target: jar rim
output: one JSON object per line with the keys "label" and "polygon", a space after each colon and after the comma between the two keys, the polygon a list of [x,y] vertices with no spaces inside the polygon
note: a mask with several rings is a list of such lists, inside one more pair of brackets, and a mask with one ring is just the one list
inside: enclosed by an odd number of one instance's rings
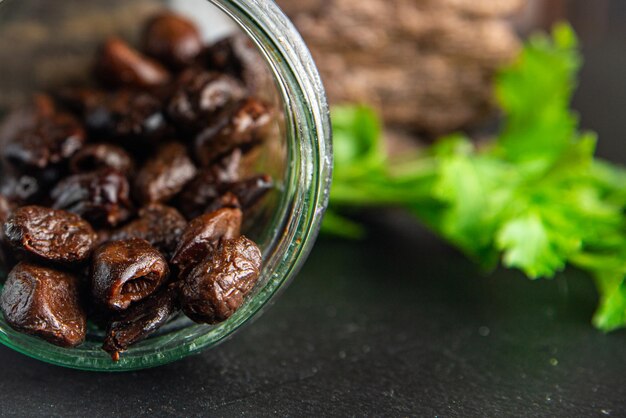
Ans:
{"label": "jar rim", "polygon": [[[131,349],[117,362],[112,362],[103,351],[94,349],[92,355],[84,356],[71,349],[56,347],[30,336],[0,330],[0,342],[7,346],[33,358],[64,367],[96,371],[127,371],[148,368],[170,363],[220,343],[260,315],[270,302],[296,275],[311,250],[320,228],[323,215],[328,203],[332,168],[332,150],[330,116],[322,81],[308,49],[294,26],[273,1],[259,0],[207,0],[228,15],[250,38],[256,45],[272,71],[284,104],[289,155],[286,188],[291,190],[291,198],[283,202],[281,210],[285,229],[280,230],[273,245],[276,249],[267,261],[262,274],[267,276],[267,283],[228,320],[215,326],[195,325],[150,339],[156,345],[166,340],[171,343],[173,333],[178,342],[159,350]],[[192,332],[200,327],[206,328],[202,333]]]}

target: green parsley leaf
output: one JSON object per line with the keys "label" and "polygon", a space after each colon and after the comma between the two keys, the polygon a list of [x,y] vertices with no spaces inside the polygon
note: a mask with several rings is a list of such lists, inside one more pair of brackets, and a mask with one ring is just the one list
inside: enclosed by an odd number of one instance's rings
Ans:
{"label": "green parsley leaf", "polygon": [[491,143],[478,148],[463,135],[448,136],[407,161],[391,161],[385,153],[380,136],[381,124],[374,112],[364,107],[341,107],[333,109],[335,141],[335,176],[331,196],[331,208],[323,230],[355,238],[362,234],[362,229],[342,216],[346,208],[393,205],[407,208],[429,227],[484,266],[492,267],[499,261],[508,267],[521,269],[529,278],[549,278],[569,264],[587,271],[595,281],[600,297],[600,305],[593,319],[594,326],[606,331],[626,326],[626,169],[594,159],[596,139],[594,133],[579,133],[577,116],[570,110],[570,102],[576,83],[576,74],[581,62],[575,34],[568,25],[557,25],[550,36],[536,35],[529,40],[518,60],[500,72],[495,84],[496,97],[504,115],[503,129]]}
{"label": "green parsley leaf", "polygon": [[564,269],[565,261],[562,252],[567,252],[579,246],[578,240],[566,242],[565,248],[559,248],[558,241],[551,235],[553,231],[537,213],[527,213],[521,217],[512,219],[505,223],[499,231],[497,238],[498,247],[504,252],[503,257],[504,264],[509,267],[516,267],[524,270],[530,278],[551,277],[555,272]]}
{"label": "green parsley leaf", "polygon": [[495,89],[498,102],[504,113],[506,121],[504,129],[498,140],[506,157],[513,161],[542,160],[553,161],[569,146],[577,124],[577,118],[569,109],[570,100],[576,85],[576,74],[581,61],[578,51],[576,37],[571,27],[562,24],[555,27],[552,39],[538,35],[533,36],[523,50],[517,62],[499,73]]}
{"label": "green parsley leaf", "polygon": [[594,277],[600,296],[600,303],[598,308],[593,317],[593,324],[598,328],[608,332],[623,327],[626,322],[626,287],[624,283],[624,273],[614,272],[606,272],[602,273],[597,273]]}

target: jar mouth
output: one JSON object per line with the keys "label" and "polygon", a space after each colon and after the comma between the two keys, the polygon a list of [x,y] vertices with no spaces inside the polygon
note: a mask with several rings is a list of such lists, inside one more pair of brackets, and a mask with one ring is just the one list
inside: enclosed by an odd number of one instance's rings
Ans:
{"label": "jar mouth", "polygon": [[74,350],[57,347],[37,338],[16,332],[0,319],[0,342],[24,354],[52,364],[84,370],[105,371],[121,371],[148,368],[172,362],[218,344],[258,316],[268,304],[296,275],[314,244],[328,200],[332,166],[331,132],[328,108],[321,80],[308,50],[297,31],[275,3],[262,0],[207,0],[227,14],[254,42],[274,75],[276,86],[283,103],[285,122],[284,134],[287,148],[287,164],[282,193],[272,221],[272,236],[264,251],[264,265],[259,285],[241,308],[225,322],[213,326],[192,324],[189,320],[181,318],[166,325],[163,332],[132,347],[122,355],[119,362],[113,362],[97,342],[89,341]]}

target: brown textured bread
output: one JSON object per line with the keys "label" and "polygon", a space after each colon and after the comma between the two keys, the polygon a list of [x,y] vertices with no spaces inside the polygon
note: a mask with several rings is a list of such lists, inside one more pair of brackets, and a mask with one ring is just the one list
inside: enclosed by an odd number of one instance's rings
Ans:
{"label": "brown textured bread", "polygon": [[323,76],[331,102],[364,102],[379,107],[388,125],[420,133],[429,137],[472,126],[489,114],[492,108],[492,78],[496,69],[514,57],[519,49],[519,41],[507,18],[524,4],[522,0],[277,0],[282,8],[291,17],[310,47]]}

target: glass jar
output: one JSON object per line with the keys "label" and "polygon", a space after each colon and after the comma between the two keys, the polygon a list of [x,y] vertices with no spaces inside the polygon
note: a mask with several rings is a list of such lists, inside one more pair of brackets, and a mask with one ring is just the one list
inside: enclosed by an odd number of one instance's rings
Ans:
{"label": "glass jar", "polygon": [[206,34],[209,38],[222,35],[224,28],[231,29],[221,16],[226,16],[251,38],[265,61],[272,77],[278,107],[284,111],[274,142],[264,144],[257,160],[257,170],[273,174],[278,179],[275,194],[266,200],[262,212],[267,215],[250,234],[260,246],[264,255],[264,265],[259,282],[242,307],[229,320],[214,326],[193,324],[185,318],[174,320],[158,333],[124,351],[119,362],[113,362],[103,350],[97,332],[90,333],[85,343],[78,348],[66,349],[55,346],[37,338],[16,332],[0,318],[0,342],[28,356],[57,365],[86,370],[118,371],[148,368],[171,362],[216,345],[256,318],[293,278],[305,260],[314,243],[327,202],[331,175],[332,157],[328,109],[322,84],[309,52],[294,27],[274,3],[267,0],[174,0],[170,1],[140,0],[129,2],[125,0],[66,0],[59,2],[42,2],[38,0],[5,0],[0,2],[0,42],[5,42],[4,51],[0,48],[0,60],[4,63],[0,71],[0,105],[6,108],[30,95],[29,87],[46,88],[65,81],[57,73],[60,67],[69,74],[84,73],[83,63],[88,53],[93,55],[94,50],[86,40],[91,36],[98,42],[103,41],[103,33],[117,32],[121,22],[130,27],[141,25],[144,17],[134,10],[125,12],[117,7],[144,7],[150,11],[159,8],[177,8],[192,14],[202,24],[210,26]]}

